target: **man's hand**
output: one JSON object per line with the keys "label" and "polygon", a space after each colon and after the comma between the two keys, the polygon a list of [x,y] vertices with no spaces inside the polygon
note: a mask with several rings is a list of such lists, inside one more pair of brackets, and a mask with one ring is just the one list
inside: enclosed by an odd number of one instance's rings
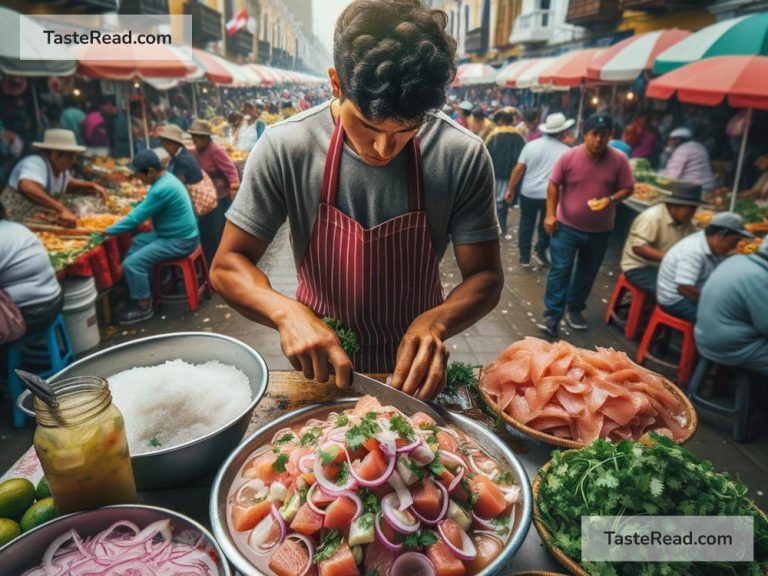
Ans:
{"label": "man's hand", "polygon": [[557,228],[557,220],[556,216],[546,216],[543,223],[545,230],[550,236],[554,234]]}
{"label": "man's hand", "polygon": [[503,197],[504,201],[510,204],[513,202],[514,196],[513,191],[508,190],[504,195]]}
{"label": "man's hand", "polygon": [[102,201],[106,203],[108,200],[109,196],[107,192],[104,187],[99,184],[94,182],[95,183],[91,183],[91,188],[95,194],[99,195]]}
{"label": "man's hand", "polygon": [[611,199],[607,197],[603,197],[598,199],[597,198],[589,200],[588,203],[589,208],[593,211],[601,211],[607,209],[611,204]]}
{"label": "man's hand", "polygon": [[74,228],[77,223],[77,219],[74,213],[72,213],[68,208],[62,208],[57,215],[57,222],[62,226],[70,228]]}
{"label": "man's hand", "polygon": [[319,382],[327,382],[329,377],[328,365],[333,366],[336,377],[336,386],[343,388],[349,386],[352,364],[342,347],[334,331],[305,306],[296,302],[286,313],[277,325],[280,335],[281,349],[296,370],[302,371],[305,378]]}
{"label": "man's hand", "polygon": [[398,350],[396,364],[391,384],[395,388],[399,389],[422,400],[430,400],[437,396],[444,387],[447,379],[447,366],[449,354],[438,329],[417,318],[408,329],[402,339]]}

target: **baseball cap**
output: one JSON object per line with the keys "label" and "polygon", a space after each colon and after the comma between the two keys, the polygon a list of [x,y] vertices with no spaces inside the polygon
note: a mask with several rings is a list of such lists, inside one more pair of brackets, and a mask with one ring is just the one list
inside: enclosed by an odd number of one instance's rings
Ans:
{"label": "baseball cap", "polygon": [[163,166],[155,151],[145,149],[138,152],[134,157],[131,168],[134,172],[146,172],[150,169],[161,170]]}
{"label": "baseball cap", "polygon": [[613,120],[611,116],[605,113],[594,113],[587,118],[584,124],[583,131],[586,133],[592,130],[603,130],[612,131],[613,127]]}
{"label": "baseball cap", "polygon": [[744,237],[752,238],[755,236],[745,229],[743,219],[740,215],[733,212],[722,212],[714,215],[710,223],[712,225],[735,232]]}

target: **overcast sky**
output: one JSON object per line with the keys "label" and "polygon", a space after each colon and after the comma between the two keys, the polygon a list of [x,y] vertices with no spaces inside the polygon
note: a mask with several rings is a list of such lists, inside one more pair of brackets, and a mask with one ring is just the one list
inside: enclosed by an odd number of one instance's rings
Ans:
{"label": "overcast sky", "polygon": [[346,6],[350,4],[351,0],[311,0],[313,3],[313,25],[315,34],[326,47],[330,54],[332,51],[333,32],[336,20]]}

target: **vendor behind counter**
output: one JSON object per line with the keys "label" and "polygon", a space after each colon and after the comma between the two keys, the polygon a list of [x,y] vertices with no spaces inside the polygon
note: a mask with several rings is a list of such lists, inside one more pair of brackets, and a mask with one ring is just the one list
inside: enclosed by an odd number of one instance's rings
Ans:
{"label": "vendor behind counter", "polygon": [[71,175],[70,170],[75,161],[77,154],[85,151],[85,147],[77,144],[75,135],[71,130],[57,129],[46,130],[42,142],[33,142],[32,146],[35,151],[19,160],[11,171],[9,179],[0,196],[10,220],[19,221],[44,208],[55,212],[59,225],[74,227],[76,223],[76,216],[62,203],[62,198],[65,193],[86,193],[99,194],[103,200],[107,200],[107,194],[103,187],[96,183],[78,179]]}

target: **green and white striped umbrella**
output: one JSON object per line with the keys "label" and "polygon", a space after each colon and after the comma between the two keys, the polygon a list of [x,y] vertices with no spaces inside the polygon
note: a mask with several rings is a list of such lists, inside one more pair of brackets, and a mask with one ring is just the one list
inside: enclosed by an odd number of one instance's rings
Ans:
{"label": "green and white striped umbrella", "polygon": [[768,56],[768,11],[755,14],[739,17],[715,23],[698,31],[660,54],[654,62],[654,74],[664,74],[689,63],[715,56],[732,55],[761,55]]}

